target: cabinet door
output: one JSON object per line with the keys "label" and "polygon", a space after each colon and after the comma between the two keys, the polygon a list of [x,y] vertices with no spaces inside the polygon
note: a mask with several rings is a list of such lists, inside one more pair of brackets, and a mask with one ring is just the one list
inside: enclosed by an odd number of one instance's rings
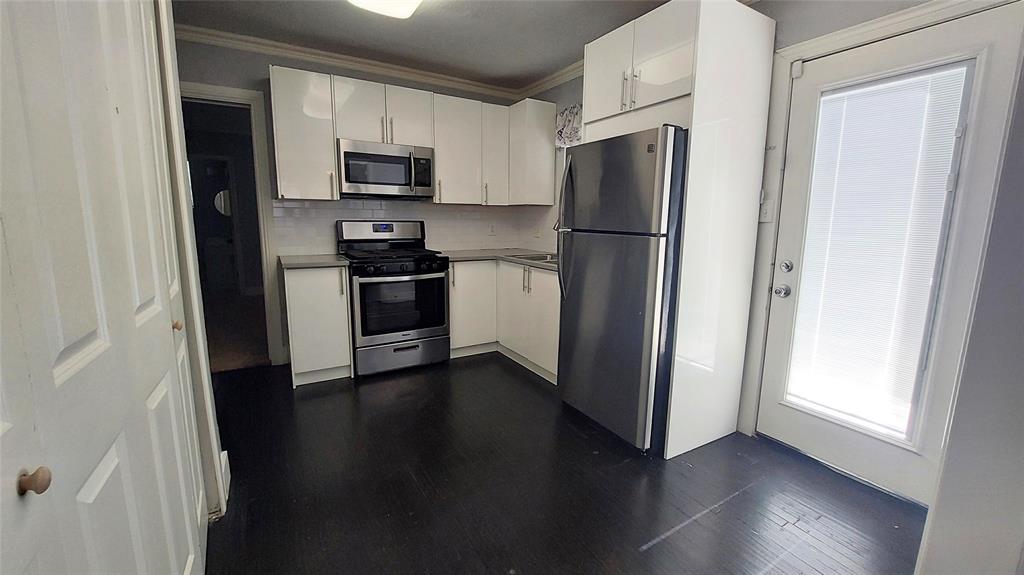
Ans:
{"label": "cabinet door", "polygon": [[272,114],[279,197],[291,199],[328,200],[337,199],[333,110],[331,76],[276,66],[270,66]]}
{"label": "cabinet door", "polygon": [[335,119],[335,137],[353,140],[380,142],[386,142],[385,86],[383,84],[345,77],[333,76],[333,96]]}
{"label": "cabinet door", "polygon": [[497,338],[497,267],[494,261],[455,262],[450,270],[451,338],[451,348],[457,348],[495,342]]}
{"label": "cabinet door", "polygon": [[552,205],[554,201],[555,143],[554,144],[556,107],[554,103],[527,99],[510,106],[509,131],[509,205]]}
{"label": "cabinet door", "polygon": [[509,201],[509,108],[504,106],[482,103],[482,175],[484,187],[484,205],[508,205]]}
{"label": "cabinet door", "polygon": [[329,268],[292,269],[285,271],[285,281],[287,312],[292,368],[294,373],[299,373],[351,365],[349,303],[349,289],[347,268]]}
{"label": "cabinet door", "polygon": [[694,49],[697,29],[698,3],[685,0],[674,0],[636,19],[633,52],[634,79],[631,88],[631,110],[691,93],[693,84]]}
{"label": "cabinet door", "polygon": [[458,204],[482,204],[481,159],[481,103],[477,101],[441,95],[436,95],[434,101],[434,123],[435,127],[434,156],[438,180],[435,195],[439,203]]}
{"label": "cabinet door", "polygon": [[628,106],[628,86],[633,58],[634,23],[631,22],[593,41],[585,46],[584,70],[584,95],[583,122],[589,122],[625,111]]}
{"label": "cabinet door", "polygon": [[526,272],[524,266],[499,261],[498,272],[498,340],[500,344],[524,356],[529,353],[529,323],[530,319],[527,315],[529,309],[525,290]]}
{"label": "cabinet door", "polygon": [[433,101],[433,94],[430,92],[395,86],[386,85],[386,105],[388,117],[388,134],[390,143],[427,147],[434,146]]}
{"label": "cabinet door", "polygon": [[553,373],[557,372],[559,334],[560,292],[556,272],[531,267],[528,273],[528,299],[530,323],[533,336],[530,343],[528,358],[541,367]]}

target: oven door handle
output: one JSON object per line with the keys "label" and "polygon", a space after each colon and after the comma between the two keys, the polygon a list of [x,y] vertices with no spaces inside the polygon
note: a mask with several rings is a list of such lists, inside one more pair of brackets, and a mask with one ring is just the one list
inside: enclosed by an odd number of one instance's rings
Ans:
{"label": "oven door handle", "polygon": [[357,276],[353,276],[353,280],[359,284],[382,283],[390,283],[442,278],[447,278],[447,272],[438,272],[440,273],[421,274],[402,276],[396,276],[376,277],[364,278]]}

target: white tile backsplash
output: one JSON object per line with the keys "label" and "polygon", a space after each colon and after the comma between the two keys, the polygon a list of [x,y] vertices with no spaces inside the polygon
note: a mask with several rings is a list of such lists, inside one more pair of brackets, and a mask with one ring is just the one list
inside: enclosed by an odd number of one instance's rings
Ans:
{"label": "white tile backsplash", "polygon": [[494,206],[442,205],[426,202],[368,199],[348,199],[334,202],[318,202],[287,200],[275,200],[273,212],[274,238],[277,255],[301,255],[334,253],[336,249],[335,221],[342,219],[396,219],[423,220],[426,226],[427,247],[440,250],[518,247],[542,250],[554,250],[554,240],[550,230],[554,209],[544,206]]}

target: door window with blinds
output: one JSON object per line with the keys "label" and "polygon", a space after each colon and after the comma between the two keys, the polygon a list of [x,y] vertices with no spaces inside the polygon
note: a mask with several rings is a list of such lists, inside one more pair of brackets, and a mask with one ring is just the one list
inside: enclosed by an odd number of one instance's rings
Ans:
{"label": "door window with blinds", "polygon": [[820,96],[807,217],[786,397],[787,402],[850,425],[902,441],[912,441],[917,399],[920,395],[945,244],[974,62],[966,61],[823,92]]}

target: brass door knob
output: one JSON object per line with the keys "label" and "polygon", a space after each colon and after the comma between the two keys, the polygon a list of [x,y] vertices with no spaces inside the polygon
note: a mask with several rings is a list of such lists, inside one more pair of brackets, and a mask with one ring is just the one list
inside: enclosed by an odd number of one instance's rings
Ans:
{"label": "brass door knob", "polygon": [[52,479],[52,473],[46,466],[40,466],[34,472],[30,474],[24,469],[19,473],[17,483],[17,492],[19,496],[24,496],[28,491],[32,491],[38,494],[43,494],[50,486]]}
{"label": "brass door knob", "polygon": [[172,327],[174,331],[181,331],[183,328],[183,324],[181,320],[174,320],[172,323]]}

